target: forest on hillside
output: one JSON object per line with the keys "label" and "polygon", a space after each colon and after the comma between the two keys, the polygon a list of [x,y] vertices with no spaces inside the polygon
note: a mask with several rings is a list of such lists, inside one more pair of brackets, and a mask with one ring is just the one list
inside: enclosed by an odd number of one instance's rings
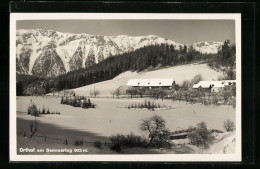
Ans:
{"label": "forest on hillside", "polygon": [[123,72],[130,70],[139,72],[148,68],[154,69],[168,66],[172,66],[184,64],[188,64],[194,62],[203,62],[208,63],[211,68],[219,68],[220,66],[227,67],[229,71],[229,75],[225,78],[230,79],[235,79],[235,74],[233,70],[235,68],[236,60],[236,50],[235,45],[231,45],[229,40],[226,40],[217,54],[203,54],[195,50],[192,46],[189,48],[185,45],[178,50],[175,49],[173,45],[169,45],[165,44],[148,46],[144,47],[132,52],[126,53],[120,55],[112,56],[101,62],[90,67],[69,72],[54,78],[48,78],[46,79],[33,76],[27,75],[26,76],[17,74],[17,95],[40,95],[55,91],[60,91],[66,89],[71,89],[111,79]]}

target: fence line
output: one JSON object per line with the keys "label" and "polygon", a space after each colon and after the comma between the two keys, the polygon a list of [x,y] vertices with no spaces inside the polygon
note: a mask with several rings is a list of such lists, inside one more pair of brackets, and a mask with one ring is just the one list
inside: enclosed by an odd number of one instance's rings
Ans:
{"label": "fence line", "polygon": [[[40,135],[34,134],[33,137],[38,137],[43,138],[44,141],[47,141],[47,139],[52,140],[54,140],[63,141],[63,145],[64,144],[68,145],[68,142],[72,142],[73,145],[76,145],[76,142],[82,141],[82,144],[80,145],[83,145],[83,143],[92,144],[96,144],[94,143],[98,142],[105,145],[114,144],[110,142],[92,141],[88,141],[81,139],[77,140],[69,139],[65,138],[65,139],[50,137],[48,137],[45,135]],[[17,134],[21,134],[24,135],[25,138],[27,133],[28,133],[30,135],[27,130],[27,132],[26,131],[22,132],[17,131]]]}

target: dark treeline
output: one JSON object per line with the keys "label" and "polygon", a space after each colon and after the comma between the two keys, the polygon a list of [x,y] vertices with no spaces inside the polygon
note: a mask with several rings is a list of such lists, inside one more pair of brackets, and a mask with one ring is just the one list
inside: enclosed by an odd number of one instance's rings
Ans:
{"label": "dark treeline", "polygon": [[236,46],[235,44],[231,44],[229,40],[226,40],[223,45],[222,44],[220,51],[219,49],[217,55],[213,56],[208,62],[209,67],[214,69],[221,70],[224,74],[224,79],[233,80],[237,79],[236,78]]}
{"label": "dark treeline", "polygon": [[215,60],[219,62],[217,63],[219,63],[223,66],[235,68],[236,64],[236,46],[235,44],[231,44],[230,41],[231,40],[226,40],[222,46],[220,51],[219,49],[217,56],[219,58]]}
{"label": "dark treeline", "polygon": [[43,86],[42,84],[44,83],[45,79],[43,78],[31,75],[17,74],[16,75],[16,81],[17,96],[28,95],[37,95],[42,93],[38,90],[41,89],[43,93],[44,91],[45,93],[45,89],[43,92]]}
{"label": "dark treeline", "polygon": [[[132,52],[122,54],[110,57],[99,63],[90,67],[72,71],[54,78],[43,79],[41,78],[37,79],[33,78],[31,79],[30,83],[17,80],[17,95],[39,95],[55,91],[58,91],[66,89],[70,89],[79,87],[111,79],[115,77],[121,73],[129,70],[134,71],[141,71],[145,69],[149,68],[153,69],[167,66],[171,66],[190,63],[200,61],[209,62],[213,59],[219,59],[218,55],[221,55],[222,50],[217,54],[203,54],[195,50],[192,46],[188,48],[186,45],[178,50],[175,49],[173,45],[162,44],[160,45],[147,46],[139,49]],[[28,87],[33,87],[28,90]],[[29,85],[33,83],[32,86]],[[36,89],[38,88],[39,92]]]}

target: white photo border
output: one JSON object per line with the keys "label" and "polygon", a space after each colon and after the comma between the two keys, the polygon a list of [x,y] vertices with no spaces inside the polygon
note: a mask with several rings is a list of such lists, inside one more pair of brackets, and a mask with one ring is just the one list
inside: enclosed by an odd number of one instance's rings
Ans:
{"label": "white photo border", "polygon": [[[9,141],[10,139],[9,147],[10,161],[135,161],[139,162],[143,161],[145,162],[149,161],[160,162],[197,162],[201,161],[206,162],[240,162],[242,159],[242,151],[241,120],[241,46],[241,13],[217,13],[219,14],[205,13],[201,14],[197,13],[180,13],[176,14],[172,13],[160,13],[156,14],[140,13],[10,13],[10,76],[9,80],[10,86],[10,94],[9,92],[10,99],[9,105],[10,109],[9,116]],[[236,150],[234,154],[151,154],[141,155],[137,154],[131,155],[61,155],[17,155],[17,137],[16,132],[17,128],[16,119],[16,52],[16,21],[21,20],[102,20],[100,19],[121,20],[125,19],[134,20],[146,19],[149,20],[211,20],[235,20],[236,57],[236,92],[237,96],[236,103]]]}

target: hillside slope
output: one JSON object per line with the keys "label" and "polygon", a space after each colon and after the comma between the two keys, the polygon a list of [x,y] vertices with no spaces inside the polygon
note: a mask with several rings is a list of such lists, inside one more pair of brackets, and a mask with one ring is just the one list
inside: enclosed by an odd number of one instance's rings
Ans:
{"label": "hillside slope", "polygon": [[190,80],[196,75],[201,74],[204,81],[205,80],[215,80],[219,77],[223,75],[221,72],[217,72],[211,69],[206,65],[208,64],[191,64],[187,65],[183,65],[172,67],[160,69],[152,71],[143,71],[138,73],[136,72],[127,71],[123,73],[122,73],[113,79],[85,86],[78,88],[72,89],[76,94],[81,95],[89,95],[91,90],[92,90],[93,92],[94,88],[100,92],[100,96],[105,96],[110,97],[112,96],[111,92],[121,86],[125,86],[126,85],[128,80],[131,79],[138,79],[159,78],[173,78],[177,84],[181,84],[184,80]]}

